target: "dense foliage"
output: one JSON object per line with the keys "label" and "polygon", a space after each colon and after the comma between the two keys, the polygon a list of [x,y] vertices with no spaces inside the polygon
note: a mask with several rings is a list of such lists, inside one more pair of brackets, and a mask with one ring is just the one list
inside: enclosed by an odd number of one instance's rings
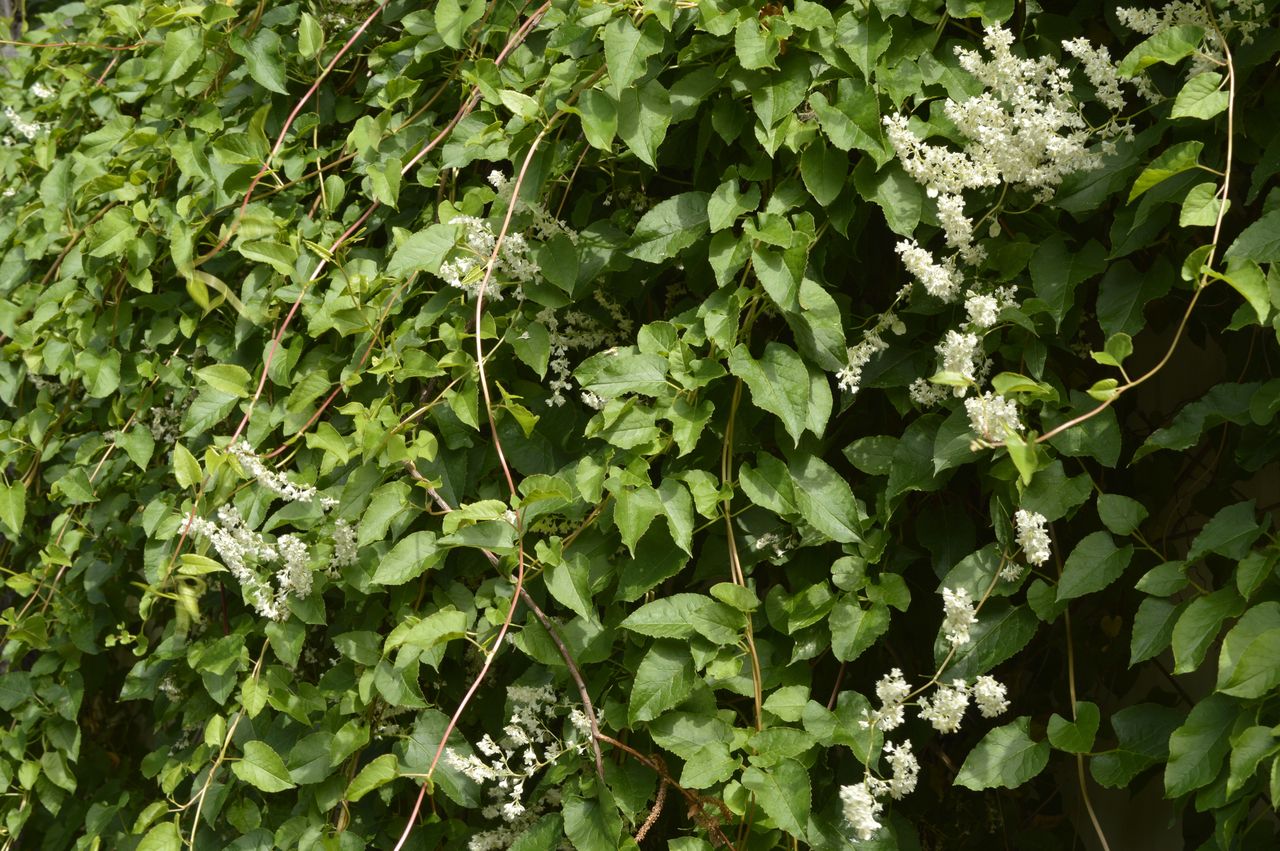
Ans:
{"label": "dense foliage", "polygon": [[1280,501],[1280,271],[1280,38],[1273,1],[1201,0],[1132,11],[1089,0],[1049,11],[1010,0],[516,0],[55,3],[29,2],[3,59],[0,165],[0,570],[0,830],[5,848],[236,849],[301,848],[989,848],[1274,848],[1280,787],[1280,551],[1270,522]]}

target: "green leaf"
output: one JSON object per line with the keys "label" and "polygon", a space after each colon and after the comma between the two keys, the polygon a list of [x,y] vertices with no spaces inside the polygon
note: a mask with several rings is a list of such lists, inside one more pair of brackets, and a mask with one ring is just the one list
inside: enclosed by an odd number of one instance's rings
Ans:
{"label": "green leaf", "polygon": [[689,593],[679,593],[643,604],[622,621],[620,626],[633,632],[651,637],[688,639],[697,633],[719,644],[730,644],[736,641],[740,630],[746,624],[739,613],[725,604],[702,595]]}
{"label": "green leaf", "polygon": [[237,397],[244,398],[249,395],[248,387],[253,378],[244,368],[234,364],[223,363],[208,366],[196,371],[196,375],[208,385],[221,392]]}
{"label": "green leaf", "polygon": [[775,825],[795,837],[804,837],[811,810],[811,791],[809,773],[799,762],[789,758],[784,758],[767,770],[752,765],[744,771],[741,779],[742,785],[755,794],[756,800]]}
{"label": "green leaf", "polygon": [[774,61],[778,55],[780,48],[777,38],[767,29],[763,27],[755,17],[749,16],[736,26],[734,41],[735,52],[742,68],[749,70],[774,67]]}
{"label": "green leaf", "polygon": [[1048,726],[1048,740],[1054,748],[1070,753],[1087,753],[1092,750],[1100,720],[1100,713],[1096,704],[1086,701],[1076,701],[1075,721],[1070,721],[1055,713],[1051,716]]}
{"label": "green leaf", "polygon": [[876,63],[889,47],[892,39],[892,31],[879,15],[866,11],[845,13],[839,20],[835,35],[837,42],[861,72],[864,80],[871,80]]}
{"label": "green leaf", "polygon": [[[863,472],[873,475],[887,475],[891,470],[896,447],[899,439],[888,435],[860,437],[842,451],[852,465]],[[966,432],[970,431],[966,426]]]}
{"label": "green leaf", "polygon": [[802,180],[810,193],[819,204],[825,207],[830,205],[846,186],[849,169],[848,156],[840,150],[829,147],[820,135],[808,145],[802,155],[800,164]]}
{"label": "green leaf", "polygon": [[644,76],[648,59],[661,52],[663,43],[662,31],[651,21],[647,21],[644,27],[637,29],[628,15],[619,15],[611,20],[601,31],[611,92],[617,98],[637,80]]}
{"label": "green leaf", "polygon": [[1180,616],[1188,604],[1185,602],[1176,604],[1168,600],[1156,597],[1148,597],[1141,602],[1135,615],[1132,631],[1129,667],[1151,658],[1162,652],[1170,643],[1174,626]]}
{"label": "green leaf", "polygon": [[1099,531],[1086,536],[1076,547],[1066,561],[1059,581],[1057,597],[1058,601],[1070,600],[1103,589],[1119,578],[1131,560],[1134,547],[1117,548],[1109,533]]}
{"label": "green leaf", "polygon": [[438,548],[435,532],[421,531],[409,534],[400,540],[379,562],[372,579],[374,583],[384,585],[400,585],[417,577],[439,562],[443,552]]}
{"label": "green leaf", "polygon": [[1015,788],[1039,774],[1047,765],[1050,747],[1048,742],[1035,742],[1030,736],[1030,718],[1024,715],[1010,724],[993,729],[984,736],[969,754],[953,783],[977,791],[992,788]]}
{"label": "green leaf", "polygon": [[1174,731],[1169,738],[1169,756],[1164,775],[1165,796],[1175,798],[1205,786],[1216,778],[1230,747],[1229,736],[1239,713],[1238,704],[1230,698],[1213,693],[1193,705],[1184,724]]}
{"label": "green leaf", "polygon": [[1183,227],[1203,226],[1208,227],[1215,225],[1222,205],[1218,197],[1219,186],[1210,180],[1196,185],[1189,190],[1182,204],[1179,221],[1179,225]]}
{"label": "green leaf", "polygon": [[1037,297],[1044,301],[1055,321],[1055,326],[1060,326],[1066,314],[1075,303],[1075,290],[1079,285],[1102,272],[1106,267],[1106,251],[1098,242],[1091,240],[1079,249],[1070,248],[1062,235],[1054,234],[1040,244],[1031,258],[1029,268],[1033,288]]}
{"label": "green leaf", "polygon": [[591,146],[603,151],[609,151],[618,129],[618,112],[616,102],[606,93],[594,88],[582,92],[577,104],[577,113],[580,117],[585,138]]}
{"label": "green leaf", "polygon": [[761,601],[751,589],[729,582],[720,582],[710,588],[711,595],[720,601],[741,612],[753,612],[760,607]]}
{"label": "green leaf", "polygon": [[136,851],[179,851],[183,846],[183,840],[177,825],[172,821],[164,821],[151,828],[136,847]]}
{"label": "green leaf", "polygon": [[619,841],[622,829],[622,822],[611,795],[606,790],[602,790],[599,799],[566,796],[562,809],[564,818],[564,832],[577,851],[618,851],[622,846]]}
{"label": "green leaf", "polygon": [[1224,383],[1213,386],[1201,399],[1184,406],[1174,417],[1169,426],[1157,430],[1134,452],[1134,462],[1159,449],[1181,450],[1189,448],[1201,440],[1205,430],[1226,421],[1242,424],[1249,421],[1251,402],[1259,386],[1255,383],[1240,384]]}
{"label": "green leaf", "polygon": [[184,76],[191,67],[204,56],[201,32],[194,28],[173,29],[166,34],[162,54],[165,70],[160,82],[167,84],[172,83]]}
{"label": "green leaf", "polygon": [[739,178],[732,177],[717,187],[708,200],[708,215],[709,229],[714,233],[728,228],[744,213],[757,210],[761,197],[759,186],[751,183],[746,193],[741,190]]}
{"label": "green leaf", "polygon": [[174,443],[173,464],[175,478],[181,487],[188,488],[199,485],[203,478],[201,467],[196,458],[180,443]]}
{"label": "green leaf", "polygon": [[398,761],[396,755],[387,753],[380,755],[364,766],[348,785],[344,794],[345,799],[350,802],[357,802],[369,792],[394,780],[399,774]]}
{"label": "green leaf", "polygon": [[1216,640],[1222,625],[1228,618],[1236,617],[1244,609],[1244,602],[1233,586],[1226,586],[1210,594],[1194,598],[1178,618],[1172,633],[1172,645],[1175,663],[1174,673],[1183,674],[1192,672],[1199,667],[1209,649]]}
{"label": "green leaf", "polygon": [[247,259],[267,264],[282,275],[287,276],[291,275],[297,258],[297,252],[290,246],[270,240],[256,240],[237,244],[236,248],[237,252]]}
{"label": "green leaf", "polygon": [[633,488],[624,488],[615,492],[614,522],[620,532],[623,542],[634,557],[637,545],[654,519],[663,513],[663,504],[657,491],[651,487],[642,486]]}
{"label": "green leaf", "polygon": [[873,605],[867,609],[862,608],[853,595],[847,595],[837,602],[829,615],[828,622],[832,638],[832,652],[836,659],[842,662],[852,661],[872,646],[888,629],[890,622],[889,609],[883,605]]}
{"label": "green leaf", "polygon": [[8,484],[0,483],[0,521],[7,529],[10,537],[15,540],[21,535],[25,518],[26,508],[26,486],[22,481],[16,480]]}
{"label": "green leaf", "polygon": [[318,20],[309,13],[303,11],[299,20],[298,34],[299,52],[304,59],[309,59],[317,55],[324,46],[324,35],[323,30]]}
{"label": "green leaf", "polygon": [[126,249],[137,237],[136,223],[125,209],[117,206],[112,208],[96,223],[89,229],[85,239],[87,251],[90,257],[101,258],[117,257],[123,255]]}
{"label": "green leaf", "polygon": [[674,641],[663,639],[655,642],[639,664],[631,687],[628,711],[628,723],[633,725],[638,722],[652,720],[668,710],[676,707],[691,695],[697,679],[688,645]]}
{"label": "green leaf", "polygon": [[681,758],[685,763],[680,779],[681,784],[691,788],[702,789],[727,779],[739,767],[739,761],[730,756],[730,744],[734,739],[733,729],[726,722],[712,715],[678,711],[666,713],[649,725],[648,731],[656,744]]}
{"label": "green leaf", "polygon": [[1194,562],[1211,553],[1217,554],[1233,561],[1238,561],[1244,558],[1263,531],[1256,518],[1257,509],[1254,500],[1246,500],[1220,509],[1202,528],[1193,541],[1186,557],[1188,562]]}
{"label": "green leaf", "polygon": [[1267,695],[1280,683],[1280,667],[1275,663],[1280,657],[1280,603],[1268,601],[1251,608],[1243,614],[1237,623],[1225,636],[1220,653],[1216,689],[1220,692],[1242,698],[1258,698]]}
{"label": "green leaf", "polygon": [[279,792],[295,787],[284,762],[277,752],[264,742],[255,740],[247,742],[244,746],[242,758],[232,763],[232,771],[238,778],[264,792]]}
{"label": "green leaf", "polygon": [[1126,55],[1118,64],[1117,71],[1121,77],[1133,77],[1137,72],[1157,63],[1174,64],[1195,52],[1204,38],[1204,30],[1199,26],[1183,25],[1164,29],[1143,41]]}
{"label": "green leaf", "polygon": [[1112,335],[1123,332],[1132,336],[1140,332],[1146,325],[1144,314],[1146,305],[1165,295],[1173,284],[1173,276],[1167,273],[1161,274],[1153,270],[1141,274],[1128,260],[1110,265],[1099,285],[1096,306],[1099,324],[1105,334]]}
{"label": "green leaf", "polygon": [[1270,290],[1266,276],[1254,260],[1241,260],[1233,258],[1228,261],[1227,271],[1218,277],[1225,281],[1243,297],[1253,309],[1257,316],[1259,324],[1266,325],[1272,306]]}
{"label": "green leaf", "polygon": [[486,3],[482,0],[439,0],[435,5],[434,18],[437,32],[446,45],[456,50],[464,48],[468,30],[483,16]]}
{"label": "green leaf", "polygon": [[906,237],[911,237],[920,221],[924,192],[920,186],[906,174],[900,165],[894,162],[877,171],[873,157],[863,157],[853,172],[855,187],[860,197],[874,202],[881,208],[888,226],[894,233]]}
{"label": "green leaf", "polygon": [[801,434],[810,426],[811,404],[818,404],[820,400],[811,401],[811,381],[809,368],[795,350],[781,343],[769,342],[760,360],[753,358],[745,344],[740,344],[733,349],[729,358],[729,371],[746,382],[755,406],[778,416],[787,432],[798,446]]}
{"label": "green leaf", "polygon": [[1148,515],[1147,509],[1139,502],[1126,496],[1113,494],[1100,494],[1097,498],[1097,508],[1099,516],[1105,526],[1116,535],[1129,535],[1136,531]]}
{"label": "green leaf", "polygon": [[[637,157],[652,168],[657,168],[656,158],[658,149],[664,139],[671,120],[672,109],[669,92],[656,80],[651,80],[639,87],[629,87],[619,95],[617,113],[617,135]],[[695,242],[699,233],[688,237],[689,243]],[[677,233],[672,243],[686,238]],[[661,253],[665,248],[656,250]]]}
{"label": "green leaf", "polygon": [[283,94],[287,93],[287,80],[282,57],[287,55],[279,37],[274,30],[260,26],[247,41],[237,33],[231,36],[231,49],[245,59],[245,67],[250,77],[261,86],[269,91]]}
{"label": "green leaf", "polygon": [[1222,75],[1215,72],[1203,72],[1193,77],[1185,83],[1175,99],[1170,115],[1173,119],[1190,117],[1205,120],[1212,118],[1225,110],[1229,102],[1229,92],[1222,89]]}
{"label": "green leaf", "polygon": [[[1027,606],[1012,606],[1002,600],[990,600],[984,607],[977,624],[971,629],[971,642],[961,647],[946,670],[946,677],[969,679],[986,672],[1015,655],[1025,647],[1038,630],[1040,621]],[[940,663],[952,648],[940,632],[934,646],[935,658]]]}
{"label": "green leaf", "polygon": [[1199,156],[1205,144],[1199,141],[1188,141],[1174,145],[1159,156],[1146,167],[1136,180],[1127,199],[1131,202],[1160,183],[1178,174],[1197,167]]}
{"label": "green leaf", "polygon": [[1039,472],[1035,481],[1024,491],[1021,501],[1021,508],[1042,514],[1049,522],[1054,522],[1067,516],[1071,509],[1087,500],[1091,492],[1091,482],[1087,475],[1067,476],[1062,461],[1056,460]]}
{"label": "green leaf", "polygon": [[427,271],[437,275],[441,266],[458,239],[458,226],[439,224],[434,224],[423,230],[412,234],[395,250],[387,267],[387,274],[395,276],[405,276],[417,271]]}
{"label": "green leaf", "polygon": [[859,543],[862,539],[861,532],[864,515],[849,485],[830,465],[816,457],[806,453],[793,460],[789,466],[790,477],[793,481],[795,501],[800,514],[811,526],[839,543]]}
{"label": "green leaf", "polygon": [[1227,787],[1227,795],[1232,796],[1249,781],[1254,777],[1261,761],[1274,755],[1280,748],[1272,728],[1267,726],[1253,726],[1245,729],[1231,739],[1232,748],[1228,764],[1229,768]]}
{"label": "green leaf", "polygon": [[642,354],[633,347],[606,351],[592,356],[583,361],[574,372],[574,376],[583,387],[607,399],[615,398],[631,393],[649,396],[662,396],[670,390],[667,380],[667,359],[656,354]]}
{"label": "green leaf", "polygon": [[753,503],[780,516],[792,516],[799,513],[792,477],[787,468],[780,460],[770,454],[762,454],[757,457],[757,465],[753,467],[745,462],[740,466],[738,480],[744,492]]}
{"label": "green leaf", "polygon": [[1186,572],[1187,566],[1184,561],[1165,562],[1150,570],[1139,579],[1135,586],[1138,591],[1155,596],[1168,597],[1186,588],[1189,582]]}
{"label": "green leaf", "polygon": [[652,263],[659,263],[674,258],[680,251],[696,242],[708,229],[707,207],[711,195],[704,192],[687,192],[666,199],[645,213],[636,226],[631,249],[627,252],[631,257]]}
{"label": "green leaf", "polygon": [[1280,208],[1268,212],[1241,232],[1232,243],[1223,256],[1225,260],[1249,260],[1259,263],[1269,263],[1280,262]]}
{"label": "green leaf", "polygon": [[121,354],[115,350],[100,352],[85,349],[76,356],[76,367],[82,371],[85,390],[90,397],[100,399],[112,396],[120,386]]}
{"label": "green leaf", "polygon": [[1154,704],[1144,703],[1122,709],[1111,716],[1110,721],[1118,742],[1117,746],[1109,751],[1094,756],[1089,763],[1093,778],[1101,785],[1109,788],[1127,788],[1140,772],[1158,763],[1164,762],[1168,756],[1170,735],[1184,717],[1180,710]]}

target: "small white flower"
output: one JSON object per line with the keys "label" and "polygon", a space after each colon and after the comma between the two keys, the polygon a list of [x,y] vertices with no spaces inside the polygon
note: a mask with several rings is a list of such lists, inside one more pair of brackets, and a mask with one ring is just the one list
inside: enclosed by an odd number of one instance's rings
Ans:
{"label": "small white flower", "polygon": [[977,328],[984,329],[990,328],[996,323],[1000,309],[996,298],[991,295],[971,293],[966,297],[964,304],[969,321]]}
{"label": "small white flower", "polygon": [[1046,519],[1042,514],[1019,509],[1014,517],[1017,530],[1016,539],[1028,563],[1038,565],[1042,564],[1048,560],[1051,554],[1051,541],[1045,529]]}
{"label": "small white flower", "polygon": [[883,826],[877,819],[883,809],[883,804],[877,801],[865,781],[854,785],[841,787],[840,794],[844,818],[854,830],[859,840],[866,841],[872,839]]}
{"label": "small white flower", "polygon": [[964,679],[955,679],[951,686],[938,686],[931,698],[921,698],[919,718],[929,721],[936,730],[943,733],[952,733],[958,730],[965,710],[970,699]]}
{"label": "small white flower", "polygon": [[911,741],[906,741],[896,746],[891,742],[884,743],[884,752],[887,756],[892,772],[892,776],[888,783],[888,792],[896,800],[900,799],[911,792],[916,788],[920,766],[913,753]]}
{"label": "small white flower", "polygon": [[344,519],[335,520],[333,535],[334,548],[330,566],[335,569],[355,564],[358,557],[357,539],[356,530]]}
{"label": "small white flower", "polygon": [[1009,703],[1006,697],[1007,689],[992,676],[984,675],[976,679],[973,689],[973,700],[984,718],[995,718],[1009,708]]}
{"label": "small white flower", "polygon": [[882,706],[874,712],[865,712],[860,724],[865,729],[875,728],[885,731],[893,730],[904,722],[905,714],[903,703],[909,695],[911,690],[900,669],[894,668],[876,684],[876,692]]}
{"label": "small white flower", "polygon": [[965,407],[973,431],[985,440],[1003,440],[1008,434],[1021,432],[1024,428],[1020,420],[1016,403],[1012,400],[995,395],[988,391],[981,396],[971,397],[965,400]]}
{"label": "small white flower", "polygon": [[944,610],[944,622],[942,628],[944,635],[953,646],[961,646],[970,642],[970,629],[977,621],[974,604],[967,590],[962,588],[954,590],[949,588],[943,588]]}

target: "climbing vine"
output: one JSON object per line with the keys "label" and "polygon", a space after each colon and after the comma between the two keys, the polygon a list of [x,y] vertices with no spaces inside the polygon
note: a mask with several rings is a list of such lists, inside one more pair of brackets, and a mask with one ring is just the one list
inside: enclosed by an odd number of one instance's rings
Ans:
{"label": "climbing vine", "polygon": [[1273,848],[1280,786],[1280,549],[1271,523],[1279,506],[1280,93],[1275,3],[1210,0],[1131,8],[1090,1],[1052,10],[1008,0],[517,0],[57,3],[27,2],[3,46],[0,221],[0,835],[6,848],[267,849],[271,848],[674,849],[1131,848],[1136,829],[1162,847]]}

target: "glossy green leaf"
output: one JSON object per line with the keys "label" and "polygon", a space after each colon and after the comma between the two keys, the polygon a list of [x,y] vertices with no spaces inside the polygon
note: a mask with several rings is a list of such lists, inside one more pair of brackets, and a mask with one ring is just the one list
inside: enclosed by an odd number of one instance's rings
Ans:
{"label": "glossy green leaf", "polygon": [[1050,747],[1048,741],[1035,742],[1030,735],[1030,718],[1024,716],[1007,725],[994,728],[983,737],[969,754],[956,777],[955,784],[977,791],[990,788],[1016,788],[1040,773],[1047,765]]}

